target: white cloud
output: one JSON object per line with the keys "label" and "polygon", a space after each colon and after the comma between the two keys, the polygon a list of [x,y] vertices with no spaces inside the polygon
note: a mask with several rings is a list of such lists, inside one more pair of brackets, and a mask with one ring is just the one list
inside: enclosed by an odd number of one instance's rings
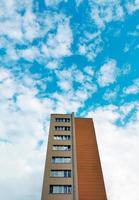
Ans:
{"label": "white cloud", "polygon": [[52,97],[55,101],[55,113],[65,113],[65,111],[66,109],[66,112],[71,113],[71,111],[76,112],[77,112],[78,109],[82,106],[82,102],[76,97],[72,91],[67,92],[69,93],[62,93],[60,94],[56,92],[57,93],[53,93]]}
{"label": "white cloud", "polygon": [[117,70],[116,61],[112,59],[108,60],[105,64],[101,66],[100,71],[99,70],[97,80],[100,86],[103,87],[108,86],[110,84],[114,83],[116,80],[117,74]]}
{"label": "white cloud", "polygon": [[[57,83],[60,88],[66,91],[68,90],[72,90],[74,92],[78,91],[83,90],[84,93],[85,91],[89,94],[88,95],[93,93],[96,91],[96,87],[95,84],[92,83],[92,74],[93,72],[88,65],[87,70],[88,70],[86,74],[84,73],[75,66],[74,65],[69,68],[61,70],[57,70],[56,73],[58,80],[58,82]],[[76,87],[78,88],[73,88],[73,84],[75,84],[76,83],[80,85],[80,86]],[[85,90],[84,89],[82,88],[85,88]]]}
{"label": "white cloud", "polygon": [[101,33],[99,31],[92,33],[88,32],[84,32],[84,33],[83,37],[80,38],[80,42],[78,46],[78,48],[79,54],[84,55],[89,59],[87,60],[92,60],[96,58],[99,53],[103,50],[103,42],[101,37]]}
{"label": "white cloud", "polygon": [[104,100],[112,101],[116,98],[119,88],[120,87],[117,87],[113,90],[107,89],[104,94],[103,96]]}
{"label": "white cloud", "polygon": [[138,10],[139,10],[139,0],[135,0],[131,2],[127,2],[126,7],[129,14],[132,14]]}
{"label": "white cloud", "polygon": [[[84,106],[85,101],[94,94],[97,90],[96,84],[92,83],[92,77],[89,75],[84,73],[75,66],[74,65],[69,68],[61,70],[56,70],[56,75],[58,79],[57,84],[60,89],[62,89],[62,91],[60,94],[57,92],[53,94],[53,98],[58,102],[55,103],[56,107],[56,108],[59,112],[66,108],[69,111],[67,112],[71,112],[71,110],[75,112],[80,108]],[[76,85],[75,86],[75,87],[72,86]]]}
{"label": "white cloud", "polygon": [[66,56],[71,55],[71,46],[73,38],[72,37],[72,32],[69,24],[69,20],[65,20],[64,22],[58,24],[58,26],[56,34],[50,34],[49,33],[48,38],[45,46],[45,43],[42,47],[42,51],[47,58],[51,57],[57,59]]}
{"label": "white cloud", "polygon": [[97,1],[93,0],[89,0],[89,2],[91,9],[91,15],[92,19],[97,26],[97,27],[102,29],[105,28],[105,25],[110,22],[112,21],[123,20],[124,16],[124,12],[123,8],[120,4],[120,2],[119,0],[115,1],[111,0],[106,1],[104,0]]}
{"label": "white cloud", "polygon": [[83,103],[90,97],[95,93],[97,92],[97,88],[95,84],[91,84],[87,82],[83,84],[82,88],[81,88],[75,92],[76,98],[80,100],[79,101],[83,102]]}
{"label": "white cloud", "polygon": [[92,67],[90,66],[86,66],[84,69],[84,70],[88,75],[93,76],[94,75],[94,71]]}
{"label": "white cloud", "polygon": [[58,68],[59,64],[57,60],[53,60],[49,61],[46,65],[47,68],[52,70]]}
{"label": "white cloud", "polygon": [[68,80],[62,80],[58,82],[58,86],[62,89],[66,91],[66,90],[70,90],[72,85],[72,83]]}
{"label": "white cloud", "polygon": [[36,47],[30,47],[32,48],[28,48],[23,50],[18,51],[18,55],[22,58],[26,59],[27,60],[33,60],[37,59],[37,58],[39,55],[40,54],[38,48]]}
{"label": "white cloud", "polygon": [[80,4],[84,1],[82,0],[76,0],[76,3],[77,7],[81,5]]}
{"label": "white cloud", "polygon": [[[21,2],[17,0],[9,0],[9,4],[5,1],[2,0],[0,3],[0,44],[1,48],[6,48],[6,56],[4,56],[5,62],[11,63],[11,61],[15,62],[22,57],[28,60],[32,60],[37,59],[39,63],[40,63],[46,66],[48,62],[52,59],[58,65],[57,59],[61,58],[65,56],[68,56],[72,54],[71,49],[72,40],[73,40],[71,27],[70,26],[70,19],[65,16],[62,12],[58,13],[54,12],[50,14],[50,12],[40,14],[39,12],[33,12],[34,6],[33,2],[25,0]],[[36,39],[39,40],[38,44],[32,46],[32,42]],[[21,46],[25,47],[21,49]],[[6,12],[6,17],[4,16]]]}
{"label": "white cloud", "polygon": [[137,37],[139,36],[139,32],[138,29],[132,32],[128,32],[129,37],[130,36]]}
{"label": "white cloud", "polygon": [[[24,40],[31,41],[35,38],[39,36],[40,25],[39,24],[36,16],[32,11],[32,1],[27,2],[26,0],[24,2],[20,3],[19,1],[15,0],[10,0],[7,4],[7,2],[2,0],[1,2],[0,11],[1,22],[0,23],[0,36],[6,36],[10,39],[14,40],[17,42],[24,42]],[[25,9],[25,13],[23,17],[20,12]],[[5,18],[5,14],[6,12],[6,16]]]}
{"label": "white cloud", "polygon": [[68,2],[68,0],[45,0],[46,6],[55,6],[62,2]]}
{"label": "white cloud", "polygon": [[124,88],[123,91],[124,93],[128,95],[129,94],[135,94],[139,93],[139,79],[135,79],[133,82],[133,84],[129,86]]}
{"label": "white cloud", "polygon": [[72,77],[72,73],[73,69],[64,69],[62,70],[57,70],[56,73],[58,80],[57,85],[62,89],[67,91],[68,90],[72,89],[71,85],[72,87],[72,80],[73,82]]}
{"label": "white cloud", "polygon": [[[22,80],[19,80],[8,70],[1,68],[0,73],[0,119],[1,117],[0,126],[0,149],[1,155],[0,164],[1,168],[0,173],[0,194],[1,198],[7,200],[14,199],[16,200],[21,199],[25,199],[29,200],[32,199],[36,200],[40,199],[40,193],[42,185],[43,167],[45,155],[44,154],[44,148],[47,142],[46,132],[48,131],[47,126],[48,121],[46,121],[53,106],[53,103],[46,99],[43,101],[36,97],[38,91],[34,86],[33,81],[30,81],[29,86],[25,85]],[[46,141],[43,145],[38,148],[38,143],[41,139]]]}
{"label": "white cloud", "polygon": [[1,21],[0,24],[0,36],[8,36],[9,39],[18,40],[16,41],[21,41],[23,37],[23,33],[21,27],[21,16],[17,15],[17,16],[14,15],[13,17],[15,17],[14,22],[13,24],[13,19],[11,16],[11,19]]}
{"label": "white cloud", "polygon": [[[88,117],[93,117],[96,131],[97,140],[99,148],[104,177],[107,193],[107,198],[111,200],[122,200],[124,199],[129,200],[133,199],[138,200],[139,192],[138,187],[139,183],[139,179],[136,177],[139,177],[139,170],[138,172],[139,164],[138,160],[139,148],[139,136],[138,132],[139,126],[138,119],[139,121],[139,110],[134,114],[136,117],[123,127],[119,127],[114,124],[115,121],[121,117],[121,115],[118,110],[120,109],[115,106],[109,105],[111,106],[100,107],[95,110],[88,113]],[[124,116],[129,113],[131,109],[129,109]]]}
{"label": "white cloud", "polygon": [[84,45],[79,45],[79,50],[80,54],[85,55],[87,53],[86,46]]}
{"label": "white cloud", "polygon": [[34,41],[32,40],[36,38],[41,36],[40,35],[41,30],[40,25],[37,19],[37,17],[31,10],[27,10],[23,18],[23,24],[22,22],[23,30],[24,38],[25,40]]}
{"label": "white cloud", "polygon": [[119,111],[121,115],[120,116],[121,119],[123,120],[125,116],[126,116],[130,113],[132,112],[130,111],[137,110],[135,109],[139,108],[139,106],[138,102],[134,102],[132,103],[127,103],[123,105],[120,106]]}

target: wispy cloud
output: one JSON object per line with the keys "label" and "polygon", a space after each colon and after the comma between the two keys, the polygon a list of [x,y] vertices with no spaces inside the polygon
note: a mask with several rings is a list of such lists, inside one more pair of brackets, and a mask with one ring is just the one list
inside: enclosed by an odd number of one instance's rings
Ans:
{"label": "wispy cloud", "polygon": [[80,41],[80,42],[78,46],[79,49],[78,50],[80,55],[84,55],[90,60],[92,60],[96,58],[103,49],[103,44],[101,36],[101,34],[98,30],[97,32],[89,33],[91,32],[86,32],[84,33],[84,37],[82,38],[81,36]]}
{"label": "wispy cloud", "polygon": [[123,91],[124,93],[128,95],[131,94],[138,94],[139,92],[139,79],[135,79],[133,82],[133,84],[129,86],[124,88]]}
{"label": "wispy cloud", "polygon": [[[70,26],[70,22],[69,18],[62,13],[57,14],[54,10],[50,15],[50,12],[40,14],[38,11],[34,12],[34,6],[32,1],[29,2],[25,1],[21,3],[15,0],[13,1],[11,0],[9,5],[3,1],[1,2],[0,13],[0,25],[1,23],[0,34],[1,48],[5,49],[5,53],[2,60],[5,63],[18,62],[22,58],[28,61],[32,62],[37,60],[41,64],[45,65],[47,68],[47,63],[53,60],[58,63],[58,59],[68,56],[72,54],[71,45],[73,40],[72,31]],[[6,18],[5,13],[7,13]]]}
{"label": "wispy cloud", "polygon": [[55,6],[62,2],[67,2],[69,0],[45,0],[46,6]]}
{"label": "wispy cloud", "polygon": [[123,20],[124,15],[124,11],[122,5],[121,7],[120,2],[119,0],[115,1],[111,0],[107,1],[103,0],[97,1],[93,0],[89,0],[89,1],[91,8],[91,15],[92,19],[95,23],[97,27],[101,29],[105,28],[105,26],[106,24],[111,22],[112,21]]}
{"label": "wispy cloud", "polygon": [[111,101],[115,100],[115,98],[116,98],[118,93],[119,87],[117,87],[113,90],[107,89],[104,94],[103,96],[104,100],[112,102]]}

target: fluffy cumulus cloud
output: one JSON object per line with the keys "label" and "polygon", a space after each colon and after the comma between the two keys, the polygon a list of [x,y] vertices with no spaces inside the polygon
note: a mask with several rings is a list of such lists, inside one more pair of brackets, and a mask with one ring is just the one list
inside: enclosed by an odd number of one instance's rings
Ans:
{"label": "fluffy cumulus cloud", "polygon": [[[1,28],[0,35],[4,37],[6,36],[10,39],[12,39],[16,41],[17,42],[25,41],[26,40],[31,41],[36,37],[38,37],[39,33],[39,23],[38,23],[36,15],[32,12],[32,1],[29,2],[27,1],[26,0],[20,3],[19,1],[15,0],[10,0],[10,2],[6,3],[6,2],[2,0],[0,4],[1,4],[0,8]],[[22,13],[22,12],[25,12],[23,16]],[[5,11],[6,13],[6,18],[5,15]]]}
{"label": "fluffy cumulus cloud", "polygon": [[57,58],[55,59],[70,55],[71,53],[70,49],[72,42],[72,32],[70,28],[69,21],[70,20],[64,20],[59,24],[57,29],[56,34],[50,34],[49,33],[48,38],[46,42],[46,44],[47,45],[43,44],[42,48],[42,52],[46,55],[45,56],[49,58],[50,57]]}
{"label": "fluffy cumulus cloud", "polygon": [[104,87],[109,85],[110,84],[114,83],[116,81],[117,73],[117,68],[116,61],[112,59],[111,59],[109,60],[105,63],[105,64],[101,66],[100,71],[98,73],[98,82],[101,87]]}
{"label": "fluffy cumulus cloud", "polygon": [[[1,169],[0,190],[0,194],[1,198],[6,200],[13,199],[36,199],[36,200],[40,198],[40,193],[42,181],[40,178],[43,172],[42,161],[44,158],[44,153],[42,150],[43,145],[39,145],[39,141],[44,141],[45,132],[47,131],[46,124],[46,120],[48,116],[49,110],[51,108],[49,103],[49,109],[47,106],[48,101],[42,102],[35,96],[37,92],[33,85],[32,81],[30,81],[30,85],[29,87],[24,83],[18,80],[12,75],[10,71],[5,69],[1,68],[0,73],[0,116],[1,120],[0,125],[0,151],[2,155],[0,162]],[[46,111],[43,107],[47,107]],[[35,191],[33,195],[32,190]],[[46,104],[45,106],[42,104]]]}
{"label": "fluffy cumulus cloud", "polygon": [[131,103],[136,107],[136,113],[134,113],[134,119],[132,120],[123,127],[118,127],[115,122],[118,120],[123,120],[122,118],[126,117],[131,111],[131,109],[127,109],[131,106],[129,105],[122,105],[121,107],[117,107],[113,105],[106,106],[97,108],[95,111],[90,111],[88,114],[89,117],[93,117],[94,119],[98,143],[105,181],[107,194],[108,199],[113,200],[117,200],[117,199],[121,200],[125,199],[129,200],[131,199],[138,200],[139,193],[138,189],[139,179],[138,180],[139,174],[138,170],[139,166],[139,163],[137,159],[139,152],[139,135],[138,131],[139,127],[138,121],[139,113],[138,107],[135,102]]}

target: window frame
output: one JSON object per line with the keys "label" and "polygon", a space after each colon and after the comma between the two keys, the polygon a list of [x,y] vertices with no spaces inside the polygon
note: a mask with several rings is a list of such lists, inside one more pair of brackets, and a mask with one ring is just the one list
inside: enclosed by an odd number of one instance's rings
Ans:
{"label": "window frame", "polygon": [[[69,194],[72,194],[72,185],[50,185],[49,188],[49,193],[52,194],[67,194],[65,195]],[[59,186],[59,190],[58,188]]]}
{"label": "window frame", "polygon": [[55,126],[55,131],[71,131],[71,126]]}
{"label": "window frame", "polygon": [[70,123],[71,119],[69,118],[60,118],[56,117],[55,120],[55,122],[59,122]]}
{"label": "window frame", "polygon": [[[50,171],[50,177],[55,178],[71,178],[72,176],[72,170],[65,170],[67,169],[61,170],[63,169],[59,170],[54,170],[56,169]],[[61,176],[60,174],[61,172]],[[58,175],[58,173],[59,173],[59,174]]]}
{"label": "window frame", "polygon": [[[70,141],[71,140],[71,135],[55,135],[53,137],[54,140],[56,140],[56,141]],[[66,139],[66,138],[69,138],[69,139]],[[60,139],[60,137],[62,138]],[[57,136],[57,139],[56,139]],[[59,139],[58,138],[59,138]],[[64,138],[65,138],[65,139]]]}
{"label": "window frame", "polygon": [[[52,156],[51,163],[54,164],[71,164],[72,160],[71,157],[68,156],[68,157],[54,156]],[[58,160],[59,158],[60,161],[57,162],[56,159]],[[66,161],[67,158],[67,162],[64,162]],[[65,161],[63,160],[65,159]],[[60,159],[61,159],[62,160],[60,160]]]}
{"label": "window frame", "polygon": [[[52,148],[53,151],[71,151],[71,145],[53,145]],[[63,150],[62,148],[63,146]],[[64,148],[65,146],[65,150]],[[66,148],[67,146],[67,150]],[[57,147],[57,148],[56,149],[56,147]],[[59,147],[59,148],[58,149],[58,147]],[[60,149],[60,147],[61,147],[61,148]]]}

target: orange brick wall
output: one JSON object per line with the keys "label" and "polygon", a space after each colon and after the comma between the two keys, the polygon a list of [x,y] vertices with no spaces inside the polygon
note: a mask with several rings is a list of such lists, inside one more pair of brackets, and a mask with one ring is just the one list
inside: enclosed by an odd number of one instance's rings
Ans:
{"label": "orange brick wall", "polygon": [[77,167],[78,187],[79,196],[79,200],[107,200],[106,195],[103,178],[100,161],[98,151],[95,134],[94,127],[92,119],[79,118],[75,118],[75,129],[76,139]]}

